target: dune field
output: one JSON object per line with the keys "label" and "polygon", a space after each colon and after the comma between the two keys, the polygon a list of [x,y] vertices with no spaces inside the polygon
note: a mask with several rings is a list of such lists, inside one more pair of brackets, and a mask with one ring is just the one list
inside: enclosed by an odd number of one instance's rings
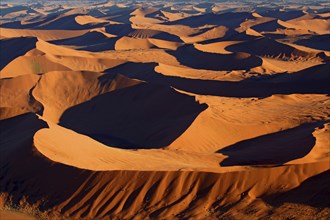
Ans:
{"label": "dune field", "polygon": [[330,219],[330,1],[228,1],[224,0],[204,1],[57,1],[1,1],[0,34],[0,220],[42,219],[77,220],[165,219],[169,220],[212,219]]}

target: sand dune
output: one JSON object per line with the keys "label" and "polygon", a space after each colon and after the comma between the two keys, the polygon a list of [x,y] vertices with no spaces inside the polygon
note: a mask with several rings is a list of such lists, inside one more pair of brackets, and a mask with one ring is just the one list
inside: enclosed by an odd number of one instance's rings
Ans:
{"label": "sand dune", "polygon": [[[40,102],[43,104],[44,108],[43,116],[48,119],[57,123],[63,112],[69,108],[86,101],[97,95],[98,95],[120,88],[133,85],[139,83],[138,81],[123,78],[119,76],[113,80],[109,79],[107,80],[99,81],[100,73],[86,72],[60,71],[54,71],[43,75],[32,92],[33,96]],[[55,88],[57,92],[56,92],[55,96],[51,93]],[[57,100],[61,100],[65,98],[66,101],[60,102]],[[75,87],[70,87],[71,83],[74,83]],[[66,80],[59,86],[59,83],[65,79]],[[70,98],[66,97],[70,93]],[[81,86],[84,90],[79,89]]]}
{"label": "sand dune", "polygon": [[151,42],[147,39],[140,39],[134,38],[124,37],[120,39],[116,42],[115,49],[118,50],[122,50],[139,49],[149,49],[153,47],[154,47],[154,45],[150,43]]}
{"label": "sand dune", "polygon": [[19,220],[23,219],[28,220],[33,220],[36,219],[32,216],[31,216],[17,212],[13,211],[0,211],[0,217],[3,219]]}
{"label": "sand dune", "polygon": [[287,28],[283,25],[286,24],[283,22],[282,24],[280,21],[276,19],[270,19],[272,20],[260,23],[255,23],[254,25],[250,26],[250,28],[258,32],[271,32],[275,31],[279,29],[285,29]]}
{"label": "sand dune", "polygon": [[[241,29],[245,30],[254,26],[260,25],[259,28],[261,25],[264,27],[266,27],[269,25],[266,25],[269,21],[271,23],[276,19],[268,17],[263,17],[260,15],[256,13],[252,13],[253,19],[249,19],[241,23],[239,28],[237,29]],[[263,25],[261,24],[265,24]]]}
{"label": "sand dune", "polygon": [[319,57],[306,59],[301,59],[289,61],[285,61],[277,59],[267,58],[264,57],[263,60],[262,58],[263,62],[261,68],[262,68],[267,72],[271,73],[278,72],[287,72],[292,73],[306,69],[310,68],[311,67],[323,64],[323,61]]}
{"label": "sand dune", "polygon": [[[238,52],[239,53],[225,54],[217,54],[202,52],[196,49],[192,46],[184,46],[179,48],[175,51],[169,51],[167,52],[175,56],[182,65],[187,66],[198,69],[217,70],[230,70],[249,69],[256,66],[260,66],[261,62],[260,58],[255,57],[250,55],[250,54]],[[194,57],[193,59],[188,55]]]}
{"label": "sand dune", "polygon": [[330,32],[329,27],[330,29],[330,22],[329,20],[321,19],[306,19],[308,20],[290,21],[286,22],[289,23],[291,27],[291,28],[302,29],[306,29],[315,32],[319,34],[329,34]]}
{"label": "sand dune", "polygon": [[[298,187],[300,182],[306,180],[306,176],[319,174],[327,170],[327,163],[322,163],[302,165],[295,165],[272,168],[259,168],[248,171],[232,172],[221,174],[200,172],[174,171],[159,172],[153,171],[112,171],[98,172],[85,170],[81,171],[76,168],[47,160],[42,154],[32,152],[33,148],[27,146],[25,148],[17,146],[25,154],[8,156],[6,160],[18,158],[11,163],[14,168],[31,160],[30,166],[24,166],[20,168],[26,178],[35,173],[33,169],[38,167],[39,172],[24,183],[24,187],[34,183],[38,187],[26,194],[28,198],[40,198],[51,190],[49,201],[45,206],[57,210],[65,211],[72,219],[82,215],[86,218],[97,217],[112,217],[129,218],[137,213],[142,218],[148,216],[170,218],[174,214],[186,213],[187,217],[203,218],[211,215],[224,216],[232,216],[239,207],[239,205],[228,209],[225,213],[217,211],[217,207],[234,202],[242,205],[247,203],[252,205],[254,198],[259,197],[259,207],[266,211],[270,209],[260,200],[273,192],[278,192],[281,182],[290,179],[280,191],[284,191]],[[38,119],[27,115],[22,122],[29,123],[34,122],[35,126],[45,126]],[[20,195],[20,191],[13,187],[9,190],[15,199]],[[236,181],[237,177],[246,180],[233,187],[231,183]],[[264,179],[255,186],[255,181],[261,173]],[[15,172],[9,177],[15,180],[20,177]],[[16,126],[15,133],[23,136]],[[7,167],[6,171],[11,173],[13,168]],[[89,203],[90,200],[101,201],[98,203]],[[123,183],[128,184],[125,189],[121,187]],[[186,202],[182,204],[178,203],[178,199]],[[108,193],[100,193],[100,188]],[[59,183],[56,178],[62,178]],[[85,199],[80,199],[83,194]],[[1,183],[7,183],[6,179]],[[78,177],[72,179],[73,175]],[[178,193],[183,196],[178,197]],[[189,206],[192,202],[193,206]]]}
{"label": "sand dune", "polygon": [[160,12],[168,21],[172,21],[179,20],[183,18],[191,16],[192,15],[182,12],[179,13],[175,12],[173,13],[168,11],[162,10],[160,10]]}
{"label": "sand dune", "polygon": [[[225,155],[228,155],[228,158],[221,162],[221,166],[244,165],[253,165],[276,164],[283,164],[298,158],[302,158],[308,155],[314,147],[317,140],[313,135],[315,129],[324,126],[320,123],[316,124],[312,124],[302,125],[298,127],[263,136],[253,139],[237,143],[220,150],[219,152]],[[258,145],[258,143],[263,143],[266,142],[270,144],[264,145],[265,144]],[[284,150],[286,152],[285,157],[281,154]],[[261,155],[258,153],[261,151],[265,152]],[[253,158],[253,160],[248,159],[246,158]],[[241,157],[242,153],[245,157]],[[322,157],[322,155],[318,158]]]}
{"label": "sand dune", "polygon": [[88,51],[95,52],[110,50],[114,49],[115,42],[119,39],[114,35],[110,34],[109,34],[104,31],[100,30],[92,30],[80,36],[59,40],[51,41],[51,43],[58,45],[67,45],[76,49],[80,50],[84,50]]}
{"label": "sand dune", "polygon": [[13,117],[24,113],[31,112],[37,112],[42,110],[43,106],[30,95],[30,91],[37,83],[40,77],[36,75],[25,75],[10,79],[2,80],[0,82],[0,88],[1,92],[0,97],[1,101],[0,106],[1,111],[0,118],[3,119]]}
{"label": "sand dune", "polygon": [[224,26],[218,26],[205,31],[206,32],[200,33],[199,33],[196,35],[191,36],[187,37],[182,37],[182,40],[186,43],[193,43],[215,39],[228,38],[231,36],[235,35],[235,31],[231,30]]}
{"label": "sand dune", "polygon": [[242,43],[242,41],[223,41],[214,43],[206,44],[194,44],[195,48],[204,52],[214,53],[225,54],[231,54],[232,52],[226,50],[225,48],[232,45],[240,43]]}
{"label": "sand dune", "polygon": [[308,47],[310,48],[319,50],[330,51],[330,46],[328,43],[330,39],[330,34],[325,34],[327,35],[310,36],[310,38],[298,40],[294,42],[294,43],[299,45]]}
{"label": "sand dune", "polygon": [[91,24],[102,23],[117,24],[117,22],[113,22],[106,20],[98,18],[92,17],[94,16],[86,15],[84,16],[76,16],[75,19],[76,22],[81,25]]}
{"label": "sand dune", "polygon": [[[10,63],[3,69],[1,70],[0,75],[1,78],[5,78],[14,77],[19,75],[32,74],[38,74],[45,73],[51,71],[63,71],[70,70],[69,68],[65,66],[55,62],[52,62],[51,59],[44,55],[39,55],[37,56],[22,56],[17,58]],[[23,67],[24,71],[24,72],[19,71]]]}
{"label": "sand dune", "polygon": [[248,18],[253,18],[253,16],[249,13],[244,12],[240,13],[236,13],[233,17],[233,13],[229,12],[228,13],[220,14],[208,13],[187,18],[172,22],[169,24],[175,24],[186,25],[192,27],[198,27],[206,25],[204,24],[213,25],[220,25],[225,26],[229,28],[235,28],[240,26],[240,24]]}
{"label": "sand dune", "polygon": [[107,53],[100,52],[94,53],[89,52],[85,51],[80,51],[65,47],[56,45],[40,40],[36,43],[37,49],[47,54],[52,55],[53,60],[56,60],[56,62],[60,62],[68,67],[73,70],[101,71],[104,71],[105,69],[114,67],[124,63],[127,61],[138,62],[162,62],[166,64],[179,65],[179,64],[176,58],[163,50],[158,49],[145,51],[141,50],[125,51],[107,51]]}
{"label": "sand dune", "polygon": [[148,29],[145,30],[141,29],[137,29],[127,35],[134,38],[152,38],[162,40],[172,41],[177,42],[182,42],[182,40],[178,36],[164,32],[156,30],[152,30]]}
{"label": "sand dune", "polygon": [[310,53],[303,51],[301,51],[297,49],[287,45],[283,44],[280,43],[275,40],[265,38],[261,38],[259,39],[253,40],[249,42],[244,42],[240,44],[231,45],[227,47],[226,46],[226,50],[233,52],[244,52],[252,54],[261,56],[274,57],[288,58],[301,57],[312,57],[318,55],[316,54]]}
{"label": "sand dune", "polygon": [[21,36],[26,37],[36,37],[45,40],[55,40],[69,38],[82,35],[83,34],[89,31],[90,30],[38,30],[18,29],[4,28],[0,28],[1,36],[4,37],[8,38],[21,37]]}
{"label": "sand dune", "polygon": [[178,24],[167,25],[163,24],[151,24],[147,23],[149,24],[142,24],[136,25],[132,24],[132,27],[136,29],[147,29],[156,30],[168,33],[174,35],[179,36],[180,38],[194,34],[199,33],[201,30],[198,28],[194,28],[189,26]]}
{"label": "sand dune", "polygon": [[13,50],[13,52],[9,54],[7,55],[9,56],[2,56],[1,60],[1,64],[0,68],[2,69],[9,63],[14,59],[22,55],[23,55],[30,50],[36,47],[37,38],[12,38],[10,39],[2,39],[0,40],[1,44],[1,49],[2,51],[6,51]]}
{"label": "sand dune", "polygon": [[144,50],[152,48],[161,48],[175,50],[180,46],[182,45],[182,44],[174,42],[150,38],[146,39],[142,38],[137,38],[123,37],[116,41],[115,46],[115,50],[133,50],[144,49]]}
{"label": "sand dune", "polygon": [[[54,124],[48,123],[50,128],[42,129],[35,134],[34,139],[34,143],[37,149],[50,160],[58,162],[83,169],[103,171],[116,170],[141,170],[145,171],[156,170],[162,171],[191,170],[198,168],[198,170],[212,170],[220,172],[221,168],[216,168],[218,156],[190,154],[188,152],[184,152],[180,155],[174,154],[168,151],[163,152],[148,150],[129,151],[107,146],[100,143],[86,136],[73,132],[73,131]],[[59,148],[54,146],[61,146],[64,148]],[[147,159],[148,165],[144,164]],[[78,150],[81,153],[75,154]],[[206,158],[209,162],[205,163]],[[227,170],[235,170],[230,168]]]}
{"label": "sand dune", "polygon": [[[275,95],[264,99],[256,99],[252,98],[255,102],[251,102],[251,98],[242,99],[239,100],[230,98],[221,98],[213,96],[196,96],[201,103],[205,103],[209,106],[194,122],[184,134],[169,146],[170,149],[180,149],[184,148],[184,143],[188,143],[189,148],[192,150],[206,152],[214,152],[225,147],[247,139],[277,132],[283,130],[283,127],[292,128],[298,126],[303,123],[309,123],[314,120],[307,116],[319,114],[316,119],[326,120],[328,118],[327,113],[320,113],[329,111],[328,107],[322,105],[329,102],[328,97],[321,95],[291,95],[287,96],[279,95]],[[242,156],[243,159],[254,161],[254,157],[248,157]],[[314,110],[304,107],[306,105],[312,105],[316,108]],[[205,123],[212,115],[212,123],[206,125]],[[243,115],[237,119],[236,114]],[[273,142],[266,142],[266,146]],[[282,112],[282,115],[278,115],[277,112]],[[265,116],[260,118],[260,113]]]}
{"label": "sand dune", "polygon": [[304,15],[303,11],[299,10],[294,10],[288,11],[276,9],[274,10],[269,10],[265,12],[259,12],[260,15],[266,17],[271,17],[279,19],[285,21],[293,19],[300,17]]}
{"label": "sand dune", "polygon": [[308,0],[300,4],[291,1],[210,1],[206,2],[170,1],[117,1],[113,2],[91,1],[62,1],[22,2],[9,0],[0,4],[0,156],[0,219],[59,219],[63,220],[164,219],[327,219],[330,214],[329,194],[330,92],[329,3]]}

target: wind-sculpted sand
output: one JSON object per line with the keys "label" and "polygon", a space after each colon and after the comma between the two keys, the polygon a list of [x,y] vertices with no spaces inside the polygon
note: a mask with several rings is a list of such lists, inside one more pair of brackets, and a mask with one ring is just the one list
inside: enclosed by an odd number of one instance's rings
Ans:
{"label": "wind-sculpted sand", "polygon": [[76,3],[49,1],[24,3],[7,1],[1,4],[0,31],[1,53],[0,70],[0,219],[197,219],[328,219],[330,215],[330,86],[330,4],[326,2],[306,2],[302,5],[294,2],[243,2],[239,4],[228,1],[194,3],[170,1],[114,2],[89,1]]}

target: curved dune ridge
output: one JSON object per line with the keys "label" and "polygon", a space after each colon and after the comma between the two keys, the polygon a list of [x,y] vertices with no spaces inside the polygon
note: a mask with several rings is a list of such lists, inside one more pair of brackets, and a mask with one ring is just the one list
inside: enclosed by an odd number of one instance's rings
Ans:
{"label": "curved dune ridge", "polygon": [[305,2],[303,6],[290,2],[271,2],[264,0],[235,2],[226,1],[202,2],[163,1],[89,2],[79,3],[54,1],[22,3],[10,1],[1,4],[0,33],[0,219],[61,219],[65,220],[158,219],[327,219],[330,214],[329,194],[330,166],[330,92],[329,3]]}

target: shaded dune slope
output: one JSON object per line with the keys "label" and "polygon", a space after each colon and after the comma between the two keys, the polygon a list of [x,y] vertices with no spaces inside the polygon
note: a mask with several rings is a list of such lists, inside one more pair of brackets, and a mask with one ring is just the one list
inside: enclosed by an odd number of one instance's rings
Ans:
{"label": "shaded dune slope", "polygon": [[0,69],[2,69],[10,62],[14,59],[22,55],[23,55],[30,50],[36,47],[36,45],[37,39],[32,37],[29,37],[25,38],[20,38],[2,39],[0,40],[1,44],[1,51],[13,51],[7,55],[1,57]]}
{"label": "shaded dune slope", "polygon": [[[195,103],[194,98],[178,93],[167,87],[143,83],[138,85],[128,88],[101,95],[89,101],[71,108],[65,111],[60,119],[60,125],[88,135],[97,140],[110,146],[115,146],[123,148],[160,148],[168,145],[179,136],[182,132],[186,130],[199,113],[208,106]],[[107,103],[99,109],[100,103]]]}
{"label": "shaded dune slope", "polygon": [[[45,211],[53,210],[53,216],[57,216],[62,213],[64,218],[70,219],[79,217],[87,219],[92,217],[123,218],[133,218],[131,217],[150,218],[160,217],[167,218],[180,217],[193,218],[207,218],[211,213],[216,216],[231,216],[234,206],[223,206],[227,204],[249,204],[257,196],[259,201],[267,195],[271,195],[274,190],[278,191],[279,184],[290,177],[293,181],[285,186],[285,190],[298,187],[298,184],[306,179],[305,174],[314,175],[324,172],[327,166],[324,162],[317,165],[295,165],[272,168],[259,168],[254,170],[221,174],[198,172],[193,172],[117,171],[99,172],[83,170],[49,161],[32,147],[32,136],[37,128],[48,126],[43,122],[38,120],[36,116],[29,114],[12,120],[19,120],[21,126],[11,126],[11,132],[4,134],[8,136],[7,149],[12,149],[5,151],[3,147],[1,152],[6,154],[6,160],[2,160],[1,173],[7,175],[1,177],[1,188],[11,196],[6,198],[18,202],[23,200],[33,205],[39,201],[40,210]],[[263,181],[255,184],[254,180],[259,175],[263,175]],[[8,126],[12,121],[1,121],[0,126]],[[237,182],[237,177],[244,178],[245,182]],[[14,149],[20,150],[20,154],[12,153]],[[30,125],[22,131],[22,125]],[[15,135],[20,135],[22,139],[17,139]],[[126,183],[124,188],[118,183]],[[298,173],[297,170],[304,170]],[[38,173],[34,173],[37,168]],[[100,193],[104,191],[109,193]],[[100,201],[96,203],[91,201]]]}
{"label": "shaded dune slope", "polygon": [[234,54],[217,54],[202,52],[198,50],[192,46],[183,46],[174,51],[168,51],[168,53],[176,57],[181,64],[187,66],[197,69],[220,70],[230,70],[245,69],[249,69],[253,67],[260,66],[262,62],[260,58],[253,56],[249,54],[239,52]]}
{"label": "shaded dune slope", "polygon": [[[302,158],[310,152],[315,145],[316,140],[312,133],[317,127],[323,126],[324,122],[318,122],[316,123],[308,124],[282,131],[258,137],[257,138],[240,142],[222,149],[219,152],[229,157],[221,162],[221,166],[244,165],[254,165],[277,164],[282,164],[295,159]],[[285,151],[285,156],[281,153]],[[262,150],[263,154],[259,154]]]}
{"label": "shaded dune slope", "polygon": [[119,72],[124,75],[138,79],[169,85],[181,90],[194,93],[206,95],[212,95],[232,97],[266,97],[275,94],[290,94],[295,93],[306,94],[310,93],[323,94],[329,94],[329,89],[327,83],[330,77],[328,73],[329,64],[322,64],[291,74],[284,73],[273,76],[266,76],[259,79],[248,79],[237,82],[222,81],[204,80],[184,78],[173,76],[164,76],[154,71],[154,68],[158,65],[153,63],[145,64],[139,64],[144,72],[135,72],[135,74],[127,70],[129,65],[138,65],[131,62],[131,64],[127,64],[121,65],[113,69],[105,71],[111,73]]}
{"label": "shaded dune slope", "polygon": [[[65,127],[70,128],[78,132],[86,134],[97,140],[111,146],[116,146],[124,148],[156,148],[165,147],[178,137],[192,122],[199,113],[204,110],[207,106],[196,103],[193,98],[179,93],[169,87],[144,83],[118,75],[114,75],[106,77],[101,77],[101,74],[90,72],[76,72],[64,71],[62,72],[50,72],[43,75],[32,91],[32,96],[43,105],[44,110],[42,114],[46,119],[59,123]],[[102,108],[97,108],[102,103],[108,103],[105,105],[102,104]],[[70,97],[63,99],[70,93]],[[53,90],[57,90],[55,94],[52,93]],[[133,107],[135,111],[130,111]],[[147,107],[142,109],[141,106]],[[57,100],[64,100],[60,102]]]}

